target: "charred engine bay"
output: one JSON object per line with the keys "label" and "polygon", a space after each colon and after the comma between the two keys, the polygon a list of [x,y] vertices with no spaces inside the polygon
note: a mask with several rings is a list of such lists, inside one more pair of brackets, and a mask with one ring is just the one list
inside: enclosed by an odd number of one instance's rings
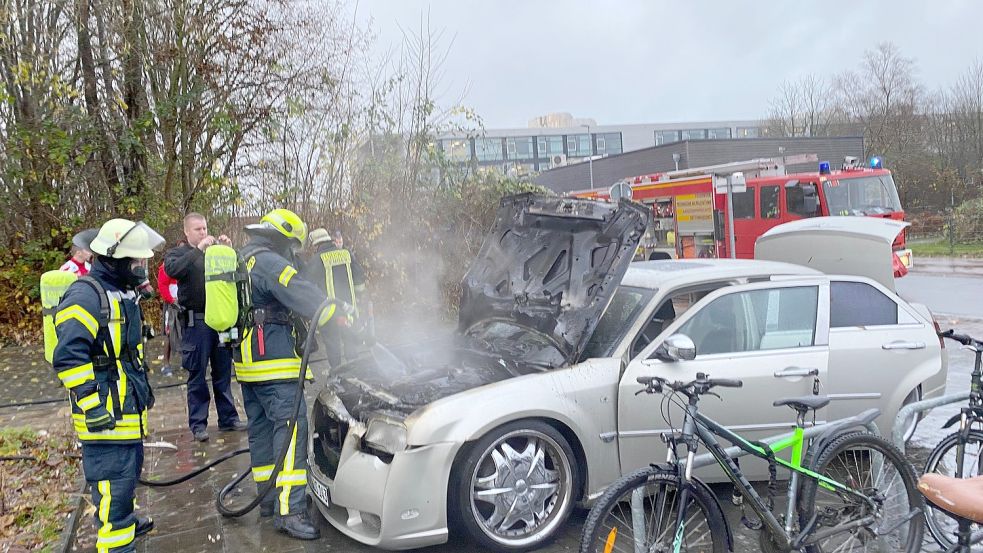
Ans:
{"label": "charred engine bay", "polygon": [[516,336],[522,330],[514,330],[509,339],[490,342],[485,339],[456,334],[443,338],[391,348],[377,345],[364,355],[333,370],[326,386],[339,398],[351,416],[364,422],[374,413],[385,413],[401,418],[434,401],[467,390],[514,377],[547,370],[563,359],[555,348],[543,343],[543,338],[528,330],[529,336]]}

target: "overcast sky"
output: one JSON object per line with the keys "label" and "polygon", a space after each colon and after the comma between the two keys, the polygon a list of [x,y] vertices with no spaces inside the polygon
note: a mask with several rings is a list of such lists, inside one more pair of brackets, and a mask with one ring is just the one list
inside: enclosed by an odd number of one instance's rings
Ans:
{"label": "overcast sky", "polygon": [[915,59],[920,80],[930,89],[949,84],[976,59],[983,60],[983,2],[968,0],[866,2],[846,1],[638,1],[434,0],[428,1],[362,0],[357,5],[360,21],[373,20],[380,51],[400,43],[403,29],[418,29],[428,14],[431,30],[444,32],[444,44],[450,46],[444,69],[444,103],[453,102],[464,92],[464,104],[476,109],[488,128],[525,127],[530,118],[550,112],[570,112],[575,117],[592,117],[600,124],[648,123],[756,118],[766,115],[775,88],[783,81],[811,73],[832,74],[857,64],[864,51],[886,40],[895,43],[904,55]]}

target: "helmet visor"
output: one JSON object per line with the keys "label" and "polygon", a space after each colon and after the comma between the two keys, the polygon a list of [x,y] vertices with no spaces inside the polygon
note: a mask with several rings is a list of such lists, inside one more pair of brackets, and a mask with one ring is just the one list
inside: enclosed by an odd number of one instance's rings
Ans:
{"label": "helmet visor", "polygon": [[108,248],[107,252],[109,256],[119,258],[127,257],[138,258],[148,258],[153,256],[153,252],[165,244],[165,239],[158,233],[142,221],[139,221],[119,238],[117,242]]}

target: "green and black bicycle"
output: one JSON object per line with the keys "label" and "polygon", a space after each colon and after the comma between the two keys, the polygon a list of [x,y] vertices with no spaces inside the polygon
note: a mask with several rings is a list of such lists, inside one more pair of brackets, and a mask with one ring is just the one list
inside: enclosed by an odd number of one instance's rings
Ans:
{"label": "green and black bicycle", "polygon": [[[701,373],[691,382],[671,382],[658,377],[641,377],[637,381],[645,387],[639,393],[664,393],[686,411],[681,433],[662,433],[669,450],[669,463],[645,467],[614,482],[592,508],[582,534],[580,552],[627,552],[634,553],[723,552],[733,549],[733,539],[718,500],[707,485],[692,475],[695,455],[701,442],[755,514],[742,519],[747,527],[758,530],[761,552],[807,551],[828,553],[854,551],[919,552],[924,530],[924,500],[918,490],[914,468],[891,443],[861,428],[879,414],[874,410],[824,425],[821,433],[809,440],[804,436],[806,415],[828,404],[829,398],[817,395],[774,401],[775,406],[787,405],[797,412],[796,428],[790,437],[769,445],[745,439],[698,412],[700,398],[716,387],[742,387],[741,380],[709,378]],[[769,461],[771,479],[767,503],[746,479],[734,457],[716,440],[717,435],[750,455]],[[773,514],[772,493],[776,486],[776,466],[791,471],[784,514]],[[677,446],[686,448],[684,456],[677,456]]]}

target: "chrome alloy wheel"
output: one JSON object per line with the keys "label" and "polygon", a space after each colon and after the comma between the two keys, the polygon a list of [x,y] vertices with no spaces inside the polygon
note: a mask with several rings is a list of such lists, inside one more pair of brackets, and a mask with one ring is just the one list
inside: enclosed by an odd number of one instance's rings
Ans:
{"label": "chrome alloy wheel", "polygon": [[562,522],[570,508],[573,497],[573,483],[571,462],[561,446],[552,438],[536,430],[520,429],[503,435],[490,445],[482,454],[471,476],[471,514],[488,537],[500,544],[513,547],[520,547],[540,541],[540,536],[551,534],[556,525]]}

